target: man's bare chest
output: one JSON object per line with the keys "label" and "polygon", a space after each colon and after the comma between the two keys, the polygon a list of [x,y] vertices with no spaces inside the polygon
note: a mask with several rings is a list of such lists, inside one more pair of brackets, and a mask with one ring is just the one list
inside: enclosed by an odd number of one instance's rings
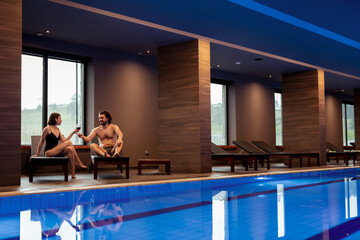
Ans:
{"label": "man's bare chest", "polygon": [[110,128],[108,129],[99,129],[98,133],[98,137],[102,138],[100,139],[109,138],[114,138],[115,134],[115,133],[112,128],[111,130]]}

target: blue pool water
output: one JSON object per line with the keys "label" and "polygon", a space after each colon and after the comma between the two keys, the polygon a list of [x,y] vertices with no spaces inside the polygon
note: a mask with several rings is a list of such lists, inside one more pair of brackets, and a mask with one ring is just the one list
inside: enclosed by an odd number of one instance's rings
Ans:
{"label": "blue pool water", "polygon": [[108,189],[28,195],[0,198],[0,239],[167,239],[277,239],[360,239],[360,223],[358,198],[360,170],[356,169],[323,171],[225,179],[126,187]]}

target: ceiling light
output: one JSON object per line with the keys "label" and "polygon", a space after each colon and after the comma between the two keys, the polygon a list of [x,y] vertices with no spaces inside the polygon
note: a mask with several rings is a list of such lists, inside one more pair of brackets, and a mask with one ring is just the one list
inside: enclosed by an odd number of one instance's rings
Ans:
{"label": "ceiling light", "polygon": [[242,63],[240,61],[236,61],[236,62],[234,63],[238,65]]}
{"label": "ceiling light", "polygon": [[264,59],[262,58],[254,58],[254,61],[262,61]]}
{"label": "ceiling light", "polygon": [[269,78],[272,78],[272,75],[269,75]]}
{"label": "ceiling light", "polygon": [[150,54],[150,50],[147,50],[146,53],[149,54]]}
{"label": "ceiling light", "polygon": [[220,65],[219,64],[216,65],[219,69]]}
{"label": "ceiling light", "polygon": [[51,32],[48,30],[44,31],[48,34]]}
{"label": "ceiling light", "polygon": [[43,36],[43,33],[36,33],[37,36]]}
{"label": "ceiling light", "polygon": [[140,52],[139,51],[138,55],[142,55],[144,53]]}

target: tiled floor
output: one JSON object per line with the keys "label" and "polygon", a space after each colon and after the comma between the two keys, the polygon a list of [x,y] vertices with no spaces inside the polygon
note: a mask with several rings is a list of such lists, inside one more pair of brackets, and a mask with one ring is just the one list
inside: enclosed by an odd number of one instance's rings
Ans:
{"label": "tiled floor", "polygon": [[137,169],[130,169],[130,178],[125,180],[125,174],[118,171],[100,171],[97,180],[93,180],[93,175],[83,171],[79,170],[77,174],[77,178],[73,181],[69,175],[69,182],[63,182],[64,177],[61,173],[46,175],[35,175],[33,183],[29,183],[28,176],[21,176],[21,186],[5,187],[0,187],[0,196],[6,196],[27,194],[60,191],[67,191],[83,189],[105,188],[112,187],[161,183],[179,181],[187,181],[203,179],[209,179],[246,176],[254,175],[273,174],[285,173],[301,171],[310,171],[318,169],[322,170],[338,168],[349,168],[342,164],[337,164],[319,167],[290,168],[286,167],[282,164],[272,164],[269,171],[264,168],[259,168],[258,172],[251,169],[247,172],[244,171],[244,168],[240,167],[235,168],[235,172],[230,172],[229,166],[214,166],[212,173],[191,173],[186,174],[180,173],[172,173],[171,175],[159,174],[157,169],[143,169],[143,175],[137,175]]}

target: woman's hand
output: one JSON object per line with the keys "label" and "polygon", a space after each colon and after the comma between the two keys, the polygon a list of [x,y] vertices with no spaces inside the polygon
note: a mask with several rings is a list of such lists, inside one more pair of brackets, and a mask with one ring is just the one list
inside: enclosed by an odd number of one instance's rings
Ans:
{"label": "woman's hand", "polygon": [[76,128],[75,127],[75,131],[74,129],[72,133],[74,134],[79,132],[81,130]]}

